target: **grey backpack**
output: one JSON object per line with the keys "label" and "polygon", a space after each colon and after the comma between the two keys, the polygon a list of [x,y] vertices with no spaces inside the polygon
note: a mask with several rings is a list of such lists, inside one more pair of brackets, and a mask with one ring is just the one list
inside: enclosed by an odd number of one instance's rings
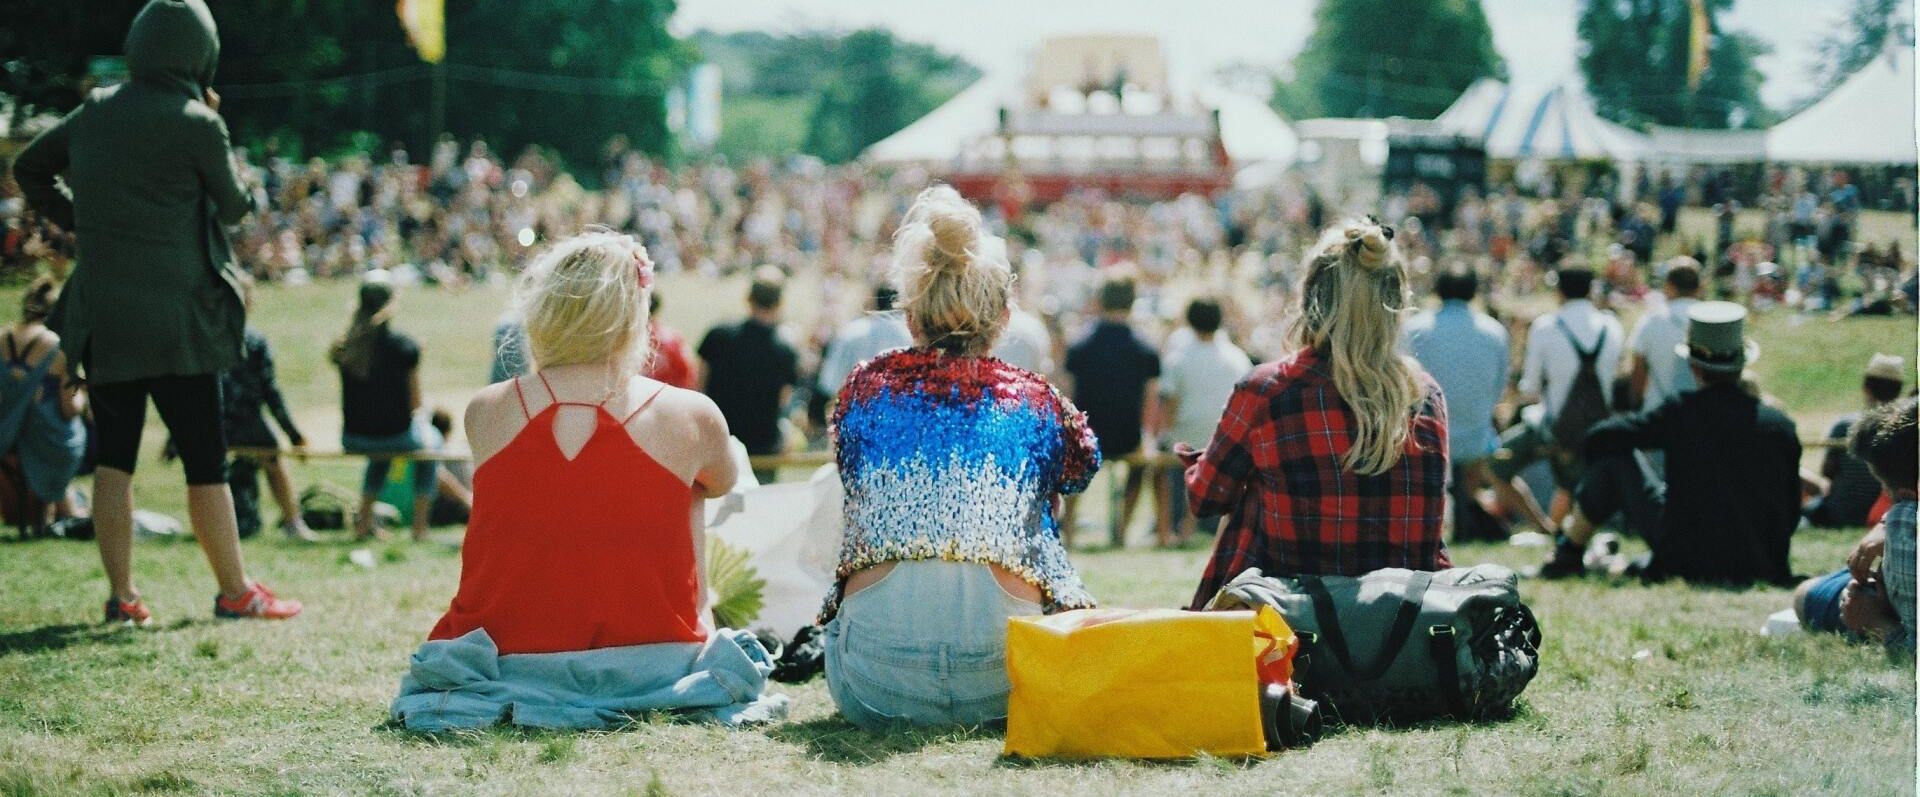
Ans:
{"label": "grey backpack", "polygon": [[1255,567],[1231,580],[1207,606],[1211,611],[1273,606],[1301,638],[1294,676],[1302,695],[1321,701],[1329,716],[1347,722],[1415,721],[1441,715],[1469,721],[1510,714],[1512,704],[1538,670],[1540,631],[1531,611],[1519,600],[1515,572],[1493,564],[1431,572],[1387,568],[1358,577],[1318,576],[1268,577]]}

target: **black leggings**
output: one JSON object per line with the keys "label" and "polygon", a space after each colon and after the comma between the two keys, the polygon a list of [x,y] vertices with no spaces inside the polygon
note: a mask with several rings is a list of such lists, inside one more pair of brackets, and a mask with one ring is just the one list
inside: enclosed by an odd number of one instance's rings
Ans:
{"label": "black leggings", "polygon": [[89,385],[88,393],[95,420],[98,465],[133,473],[138,457],[149,395],[173,439],[190,486],[220,485],[226,482],[227,447],[220,380],[216,374],[164,376],[100,385]]}

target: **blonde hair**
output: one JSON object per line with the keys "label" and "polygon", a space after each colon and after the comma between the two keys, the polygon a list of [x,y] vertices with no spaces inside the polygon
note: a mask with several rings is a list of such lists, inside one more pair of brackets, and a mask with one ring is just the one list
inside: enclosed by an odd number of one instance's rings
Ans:
{"label": "blonde hair", "polygon": [[1001,239],[986,232],[981,213],[947,185],[934,185],[919,193],[894,236],[894,280],[902,306],[922,343],[956,355],[985,354],[1002,333],[1009,308],[1014,277]]}
{"label": "blonde hair", "polygon": [[543,368],[574,364],[610,363],[629,373],[642,368],[647,352],[647,331],[651,269],[643,247],[631,237],[600,228],[587,231],[560,241],[534,259],[519,278],[513,306],[525,325],[528,350],[533,362]]}
{"label": "blonde hair", "polygon": [[1325,231],[1305,259],[1300,311],[1289,334],[1293,345],[1325,352],[1336,389],[1355,416],[1354,441],[1340,462],[1348,471],[1363,475],[1379,475],[1398,463],[1410,435],[1410,414],[1425,397],[1414,367],[1397,353],[1402,314],[1409,305],[1406,262],[1392,239],[1392,231],[1371,217],[1363,221],[1349,221]]}

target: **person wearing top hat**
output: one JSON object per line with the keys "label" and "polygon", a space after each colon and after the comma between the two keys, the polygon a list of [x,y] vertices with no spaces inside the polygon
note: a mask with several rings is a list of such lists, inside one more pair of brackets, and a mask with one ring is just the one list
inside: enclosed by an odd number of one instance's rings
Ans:
{"label": "person wearing top hat", "polygon": [[[1628,528],[1644,537],[1652,551],[1640,572],[1648,581],[1676,576],[1692,581],[1735,585],[1790,582],[1789,544],[1799,519],[1801,449],[1793,421],[1741,387],[1742,370],[1760,355],[1759,346],[1744,336],[1745,309],[1735,303],[1699,302],[1689,309],[1688,339],[1675,350],[1686,357],[1698,388],[1640,412],[1611,418],[1596,425],[1585,440],[1590,469],[1575,491],[1575,505],[1552,556],[1537,573],[1542,578],[1563,578],[1584,573],[1583,554],[1596,526],[1623,514]],[[1664,482],[1630,455],[1637,450],[1664,452],[1666,465]]]}
{"label": "person wearing top hat", "polygon": [[[1862,414],[1856,413],[1837,419],[1826,438],[1835,443],[1825,454],[1819,474],[1828,484],[1824,493],[1805,504],[1804,514],[1810,525],[1821,528],[1846,528],[1866,526],[1871,509],[1882,493],[1880,484],[1865,463],[1848,452],[1846,442]],[[1875,352],[1866,367],[1861,384],[1865,410],[1869,411],[1892,402],[1900,396],[1905,386],[1906,364],[1903,357]]]}

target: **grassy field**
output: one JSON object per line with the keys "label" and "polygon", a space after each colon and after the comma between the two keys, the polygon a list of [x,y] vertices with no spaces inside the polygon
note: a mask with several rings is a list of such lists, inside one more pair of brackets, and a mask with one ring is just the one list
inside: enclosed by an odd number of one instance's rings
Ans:
{"label": "grassy field", "polygon": [[[1512,721],[1491,725],[1342,730],[1311,747],[1258,762],[1016,764],[1000,760],[993,731],[875,737],[837,720],[822,682],[782,688],[796,698],[793,719],[777,727],[733,732],[654,721],[606,734],[482,733],[430,740],[384,728],[385,709],[408,657],[454,591],[459,559],[451,546],[395,543],[379,548],[371,570],[348,562],[345,542],[308,547],[265,538],[246,544],[253,569],[282,592],[308,601],[308,614],[289,624],[217,623],[210,619],[211,580],[192,542],[143,542],[136,553],[139,582],[159,616],[158,628],[138,633],[95,626],[105,586],[92,546],[56,541],[0,545],[0,794],[245,793],[1019,794],[1320,793],[1596,794],[1912,794],[1914,773],[1914,660],[1825,638],[1763,639],[1754,630],[1791,596],[1778,589],[1728,591],[1583,582],[1523,585],[1546,633],[1542,670]],[[1856,404],[1858,371],[1873,350],[1915,352],[1911,319],[1830,321],[1779,316],[1759,320],[1762,380],[1808,428]],[[337,386],[322,357],[348,312],[349,285],[267,289],[255,316],[276,347],[283,382],[310,437],[325,444],[337,433]],[[400,325],[426,342],[424,382],[431,401],[457,410],[483,378],[488,330],[504,303],[505,291],[482,289],[465,294],[416,291],[404,294]],[[1119,606],[1170,606],[1188,600],[1205,553],[1127,551],[1078,553],[1077,562],[1095,594]],[[669,282],[667,320],[692,334],[735,312],[742,285]],[[1795,539],[1795,570],[1812,574],[1836,567],[1857,532],[1808,532]],[[140,505],[184,516],[178,471],[148,460],[137,479]],[[1541,551],[1484,545],[1456,548],[1455,561],[1528,565]],[[355,483],[346,465],[313,463],[296,468],[297,479]],[[814,307],[815,287],[802,283],[790,305]]]}

